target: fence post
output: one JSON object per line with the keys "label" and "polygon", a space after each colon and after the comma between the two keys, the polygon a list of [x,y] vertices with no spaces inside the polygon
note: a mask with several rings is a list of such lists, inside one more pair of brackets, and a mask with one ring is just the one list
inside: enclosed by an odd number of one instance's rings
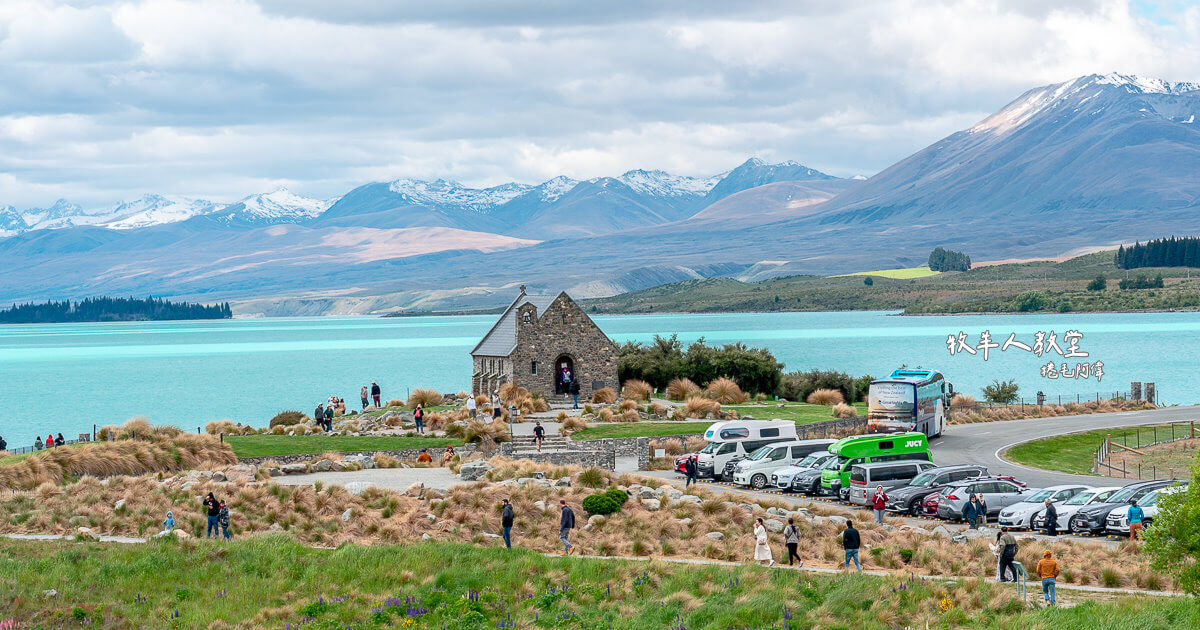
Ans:
{"label": "fence post", "polygon": [[219,439],[222,444],[224,435],[222,431],[219,435]]}

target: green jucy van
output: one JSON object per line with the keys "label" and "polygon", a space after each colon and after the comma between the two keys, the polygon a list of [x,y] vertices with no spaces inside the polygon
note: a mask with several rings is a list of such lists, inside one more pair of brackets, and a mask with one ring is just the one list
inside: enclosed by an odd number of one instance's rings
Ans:
{"label": "green jucy van", "polygon": [[843,438],[826,449],[837,457],[838,464],[822,472],[821,486],[824,493],[840,496],[841,490],[849,487],[849,476],[851,467],[856,464],[906,460],[932,461],[926,435],[921,432],[908,432],[904,433],[862,435]]}

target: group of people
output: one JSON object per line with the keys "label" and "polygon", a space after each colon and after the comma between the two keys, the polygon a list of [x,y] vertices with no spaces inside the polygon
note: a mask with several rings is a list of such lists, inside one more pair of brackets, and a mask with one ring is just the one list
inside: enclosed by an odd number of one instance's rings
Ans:
{"label": "group of people", "polygon": [[[203,499],[202,504],[207,516],[207,524],[206,537],[222,537],[229,540],[231,536],[229,529],[230,525],[230,514],[226,501],[217,499],[211,491]],[[169,533],[175,529],[176,523],[173,512],[169,509],[163,522],[163,533]]]}
{"label": "group of people", "polygon": [[[59,446],[63,446],[66,442],[61,432],[56,436],[50,433],[44,442],[40,435],[36,437],[34,445],[34,450],[42,450],[46,448],[51,448]],[[6,450],[7,444],[0,437],[0,451]]]}
{"label": "group of people", "polygon": [[579,409],[579,404],[580,384],[572,372],[567,365],[563,365],[557,377],[556,388],[556,393],[561,394],[570,394],[573,398],[573,409]]}
{"label": "group of people", "polygon": [[363,410],[370,406],[372,398],[375,407],[381,407],[381,387],[373,380],[370,386],[364,385],[360,390],[361,405]]}
{"label": "group of people", "polygon": [[[575,515],[572,508],[567,503],[565,499],[559,499],[560,516],[559,531],[559,538],[564,547],[563,556],[569,556],[575,552],[575,546],[570,541],[570,533],[576,526]],[[501,500],[502,509],[501,520],[502,537],[507,548],[512,549],[512,529],[515,517],[514,509],[509,499],[505,498]]]}
{"label": "group of people", "polygon": [[[443,452],[440,462],[440,465],[448,467],[453,460],[457,455],[452,445],[448,445]],[[419,463],[433,463],[434,461],[427,449],[423,448],[420,451],[416,461]]]}

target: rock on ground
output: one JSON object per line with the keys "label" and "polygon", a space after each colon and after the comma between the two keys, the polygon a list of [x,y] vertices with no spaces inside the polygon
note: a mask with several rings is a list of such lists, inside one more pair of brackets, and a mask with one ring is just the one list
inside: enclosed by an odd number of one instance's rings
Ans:
{"label": "rock on ground", "polygon": [[420,497],[424,489],[424,482],[414,482],[405,490],[405,494],[409,496],[416,497]]}
{"label": "rock on ground", "polygon": [[709,532],[705,534],[707,538],[718,541],[724,539],[724,534],[720,532]]}
{"label": "rock on ground", "polygon": [[375,483],[364,481],[355,481],[344,484],[346,491],[355,495],[360,495],[368,489],[374,487]]}
{"label": "rock on ground", "polygon": [[781,532],[784,528],[784,522],[774,519],[768,519],[764,521],[765,528],[771,532]]}
{"label": "rock on ground", "polygon": [[648,511],[658,511],[661,506],[660,500],[656,499],[643,499],[641,502],[642,506]]}
{"label": "rock on ground", "polygon": [[460,472],[461,478],[465,481],[474,481],[480,479],[493,467],[485,461],[480,460],[466,463],[460,467]]}

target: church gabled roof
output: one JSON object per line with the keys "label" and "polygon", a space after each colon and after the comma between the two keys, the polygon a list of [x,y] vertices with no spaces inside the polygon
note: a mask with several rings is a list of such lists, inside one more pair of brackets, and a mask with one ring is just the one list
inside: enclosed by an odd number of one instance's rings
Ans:
{"label": "church gabled roof", "polygon": [[523,291],[502,314],[499,319],[471,352],[471,356],[509,356],[516,349],[517,317],[517,310],[525,304],[532,304],[536,309],[537,316],[539,320],[549,307],[562,293],[551,295],[528,295]]}

